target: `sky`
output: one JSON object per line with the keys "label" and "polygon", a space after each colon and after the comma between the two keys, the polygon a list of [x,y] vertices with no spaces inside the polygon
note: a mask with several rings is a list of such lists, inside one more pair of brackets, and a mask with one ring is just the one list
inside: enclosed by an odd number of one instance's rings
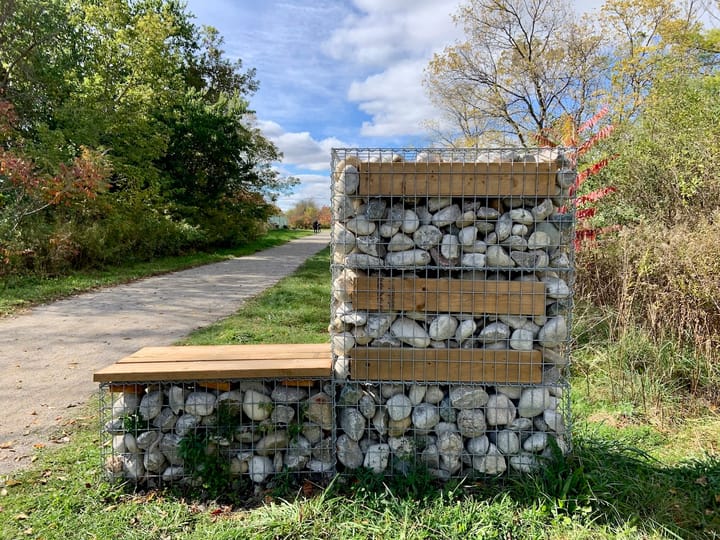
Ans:
{"label": "sky", "polygon": [[[432,137],[425,128],[426,122],[439,119],[422,86],[423,73],[433,54],[462,39],[462,30],[455,25],[453,18],[463,0],[187,0],[188,10],[195,15],[195,24],[215,26],[224,38],[226,56],[232,60],[241,59],[245,68],[255,68],[261,89],[250,98],[250,107],[255,111],[258,126],[283,154],[283,161],[274,165],[281,175],[297,177],[301,183],[277,201],[281,210],[287,210],[301,200],[312,199],[319,207],[329,203],[330,191],[329,167],[331,148],[425,147],[432,144]],[[602,0],[572,0],[578,11],[597,10]]]}

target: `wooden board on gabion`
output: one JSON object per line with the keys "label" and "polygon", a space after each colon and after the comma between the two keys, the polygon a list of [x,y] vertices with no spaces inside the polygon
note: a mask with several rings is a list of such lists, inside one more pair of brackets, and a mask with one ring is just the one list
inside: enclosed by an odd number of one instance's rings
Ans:
{"label": "wooden board on gabion", "polygon": [[352,351],[351,372],[354,377],[360,380],[417,382],[432,381],[477,382],[507,385],[524,384],[536,384],[542,382],[542,355],[540,351],[530,351],[463,349],[377,348],[357,347]]}
{"label": "wooden board on gabion", "polygon": [[354,309],[372,310],[444,312],[476,314],[496,313],[533,316],[545,314],[546,304],[545,285],[540,282],[509,282],[449,279],[397,278],[370,276],[358,276],[351,294]]}
{"label": "wooden board on gabion", "polygon": [[359,186],[356,194],[363,196],[449,196],[454,197],[479,196],[534,196],[549,197],[555,194],[555,184],[558,167],[556,163],[526,163],[522,162],[504,163],[380,163],[364,162],[359,165]]}
{"label": "wooden board on gabion", "polygon": [[257,378],[307,378],[329,377],[331,368],[331,358],[329,344],[270,344],[266,345],[196,346],[176,347],[147,347],[93,374],[93,381],[103,383],[141,382],[148,381],[180,381],[235,380]]}

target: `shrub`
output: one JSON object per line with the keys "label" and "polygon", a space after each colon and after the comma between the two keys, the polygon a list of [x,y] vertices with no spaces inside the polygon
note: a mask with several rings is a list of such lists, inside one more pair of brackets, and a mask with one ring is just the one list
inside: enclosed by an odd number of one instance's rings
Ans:
{"label": "shrub", "polygon": [[720,251],[720,211],[716,210],[711,216],[699,218],[695,223],[680,224],[669,228],[657,222],[626,228],[616,235],[609,235],[599,241],[597,249],[580,251],[577,256],[577,288],[579,297],[612,309],[617,314],[617,324],[612,338],[617,339],[636,324],[640,324],[650,331],[657,343],[667,339],[677,339],[683,344],[692,348],[696,354],[707,359],[711,365],[706,369],[696,366],[698,372],[689,385],[697,387],[704,386],[702,372],[712,371],[710,379],[719,377],[717,361],[720,357]]}

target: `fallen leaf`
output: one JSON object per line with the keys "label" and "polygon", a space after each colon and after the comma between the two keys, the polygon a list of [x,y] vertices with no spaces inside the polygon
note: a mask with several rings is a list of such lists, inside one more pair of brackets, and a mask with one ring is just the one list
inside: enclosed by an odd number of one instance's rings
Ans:
{"label": "fallen leaf", "polygon": [[30,415],[37,416],[38,413],[36,411],[32,411],[30,414]]}
{"label": "fallen leaf", "polygon": [[16,520],[20,521],[29,519],[29,517],[28,515],[24,513],[20,513],[15,516],[15,520]]}
{"label": "fallen leaf", "polygon": [[7,487],[11,487],[19,485],[21,485],[21,482],[17,480],[13,479],[9,479],[5,482],[5,486]]}
{"label": "fallen leaf", "polygon": [[8,449],[12,448],[15,443],[15,441],[8,441],[6,442],[0,443],[0,449]]}
{"label": "fallen leaf", "polygon": [[696,479],[695,483],[702,486],[707,486],[708,484],[708,480],[706,476],[703,476]]}
{"label": "fallen leaf", "polygon": [[40,449],[45,448],[45,444],[39,443],[37,443],[32,446],[36,449]]}
{"label": "fallen leaf", "polygon": [[27,536],[29,536],[33,534],[33,529],[31,528],[27,528],[29,529],[26,529],[22,532]]}

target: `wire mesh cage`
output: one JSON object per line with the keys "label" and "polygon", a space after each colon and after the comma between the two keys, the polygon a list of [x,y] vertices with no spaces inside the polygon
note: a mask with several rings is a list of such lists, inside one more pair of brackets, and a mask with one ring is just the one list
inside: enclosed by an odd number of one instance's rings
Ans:
{"label": "wire mesh cage", "polygon": [[[373,467],[388,472],[403,453],[423,462],[440,477],[466,473],[468,468],[483,473],[531,469],[555,441],[563,451],[570,447],[566,432],[570,409],[561,397],[567,385],[574,272],[574,206],[572,186],[576,176],[571,149],[474,149],[368,149],[346,148],[332,151],[332,278],[331,332],[334,372],[342,388],[358,385],[372,395],[377,408],[373,417],[339,399],[338,461],[349,469],[357,460],[343,463],[342,448],[358,443],[366,456],[378,454]],[[359,427],[361,415],[366,419],[363,435],[342,427],[342,419],[355,418]],[[396,388],[398,394],[386,397],[370,388]]]}
{"label": "wire mesh cage", "polygon": [[106,384],[101,387],[100,413],[103,429],[102,456],[107,477],[152,486],[173,484],[200,485],[216,482],[249,481],[255,484],[264,484],[280,472],[299,476],[332,474],[335,468],[334,437],[333,386],[330,380],[265,380],[173,382]]}

